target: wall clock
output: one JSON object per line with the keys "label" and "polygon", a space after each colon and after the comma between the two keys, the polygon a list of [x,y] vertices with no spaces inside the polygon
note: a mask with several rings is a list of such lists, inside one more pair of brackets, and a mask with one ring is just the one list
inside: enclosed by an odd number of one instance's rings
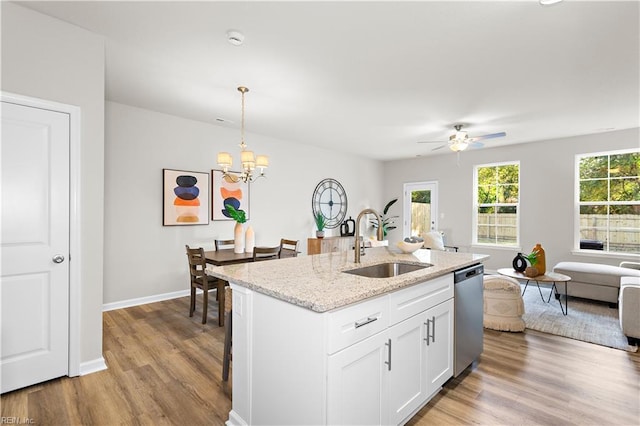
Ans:
{"label": "wall clock", "polygon": [[345,218],[347,210],[347,198],[345,190],[339,182],[334,179],[328,178],[321,181],[316,187],[313,193],[312,202],[312,206],[314,217],[319,213],[325,217],[326,227],[330,229],[338,227]]}

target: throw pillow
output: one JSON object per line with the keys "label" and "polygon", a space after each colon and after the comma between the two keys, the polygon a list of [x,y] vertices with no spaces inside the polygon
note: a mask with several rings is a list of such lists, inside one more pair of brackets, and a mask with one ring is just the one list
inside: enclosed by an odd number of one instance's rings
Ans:
{"label": "throw pillow", "polygon": [[431,231],[423,234],[424,243],[423,247],[435,250],[445,250],[444,245],[443,238],[441,233],[436,231]]}

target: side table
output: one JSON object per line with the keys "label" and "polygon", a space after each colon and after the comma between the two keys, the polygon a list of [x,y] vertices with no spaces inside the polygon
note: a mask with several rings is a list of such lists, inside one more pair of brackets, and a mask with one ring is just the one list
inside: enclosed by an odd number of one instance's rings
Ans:
{"label": "side table", "polygon": [[[541,298],[545,303],[549,303],[551,296],[554,292],[554,288],[558,290],[557,283],[564,283],[565,307],[563,307],[560,297],[558,299],[563,315],[568,315],[568,305],[567,288],[568,282],[572,278],[563,274],[552,272],[547,272],[546,274],[533,277],[528,277],[522,273],[518,272],[511,268],[502,268],[497,271],[500,274],[519,280],[526,280],[525,287],[523,290],[522,295],[524,295],[530,281],[535,281],[539,291]],[[547,300],[544,299],[539,284],[541,282],[552,283],[551,291]]]}

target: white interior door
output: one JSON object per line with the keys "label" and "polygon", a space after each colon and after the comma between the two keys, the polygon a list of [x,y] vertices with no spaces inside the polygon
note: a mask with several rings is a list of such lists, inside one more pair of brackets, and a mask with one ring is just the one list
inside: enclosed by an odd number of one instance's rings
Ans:
{"label": "white interior door", "polygon": [[437,182],[432,181],[426,182],[408,183],[404,185],[404,201],[403,205],[404,217],[404,237],[413,236],[419,236],[426,232],[438,230],[437,222],[438,214],[437,199],[438,201]]}
{"label": "white interior door", "polygon": [[0,357],[1,389],[2,393],[68,374],[69,366],[69,159],[70,118],[69,114],[10,103],[2,101],[1,120],[1,228],[0,232],[1,250],[1,338]]}

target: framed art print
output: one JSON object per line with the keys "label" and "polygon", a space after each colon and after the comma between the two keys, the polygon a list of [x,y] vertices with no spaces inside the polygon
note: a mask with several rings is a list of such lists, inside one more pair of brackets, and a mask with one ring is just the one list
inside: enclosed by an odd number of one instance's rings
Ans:
{"label": "framed art print", "polygon": [[225,205],[230,204],[237,210],[244,210],[248,221],[250,217],[249,200],[249,183],[245,183],[234,177],[240,174],[237,172],[229,172],[230,175],[225,176],[223,170],[211,170],[212,182],[212,194],[211,192],[212,211],[211,216],[212,220],[233,220],[226,209]]}
{"label": "framed art print", "polygon": [[163,169],[163,226],[184,225],[194,225],[209,224],[209,174],[207,173],[178,170],[168,169]]}

